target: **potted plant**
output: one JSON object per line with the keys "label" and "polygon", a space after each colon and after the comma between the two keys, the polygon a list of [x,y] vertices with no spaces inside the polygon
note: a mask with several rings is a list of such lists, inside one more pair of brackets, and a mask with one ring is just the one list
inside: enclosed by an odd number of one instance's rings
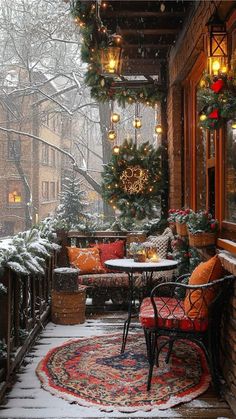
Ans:
{"label": "potted plant", "polygon": [[179,210],[177,215],[176,216],[176,226],[177,234],[181,236],[187,236],[188,234],[187,223],[189,219],[189,217],[192,211],[188,207],[187,209]]}
{"label": "potted plant", "polygon": [[129,252],[130,256],[133,256],[134,261],[137,262],[145,262],[146,260],[146,251],[145,246],[143,243],[131,242],[129,248]]}
{"label": "potted plant", "polygon": [[169,224],[169,227],[172,229],[173,233],[176,233],[176,219],[178,214],[180,210],[178,209],[169,209],[168,212],[168,216],[167,220]]}
{"label": "potted plant", "polygon": [[211,214],[207,211],[200,211],[196,212],[192,212],[189,216],[189,219],[187,223],[188,228],[189,244],[192,247],[202,247],[212,245],[214,245],[216,240],[216,236],[219,226],[217,220],[213,218]]}

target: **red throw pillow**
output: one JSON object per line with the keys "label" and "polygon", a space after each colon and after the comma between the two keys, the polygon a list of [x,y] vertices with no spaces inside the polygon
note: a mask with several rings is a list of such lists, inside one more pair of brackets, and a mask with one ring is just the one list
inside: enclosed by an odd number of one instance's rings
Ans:
{"label": "red throw pillow", "polygon": [[[111,243],[103,243],[94,245],[99,249],[100,254],[100,258],[102,266],[106,271],[107,272],[112,272],[111,270],[107,269],[104,263],[105,261],[113,259],[120,259],[124,258],[125,254],[125,247],[124,242],[123,240],[119,240]],[[118,271],[113,271],[116,272]]]}

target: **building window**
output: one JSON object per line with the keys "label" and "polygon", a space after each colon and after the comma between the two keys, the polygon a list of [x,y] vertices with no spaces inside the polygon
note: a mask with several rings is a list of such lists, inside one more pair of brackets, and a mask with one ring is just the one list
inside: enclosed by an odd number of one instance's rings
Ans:
{"label": "building window", "polygon": [[50,199],[55,199],[56,197],[56,191],[55,182],[50,182]]}
{"label": "building window", "polygon": [[49,164],[49,146],[45,144],[42,144],[42,164]]}
{"label": "building window", "polygon": [[54,166],[55,168],[56,164],[56,153],[55,149],[52,149],[51,147],[51,166]]}
{"label": "building window", "polygon": [[21,145],[19,140],[8,140],[8,159],[11,160],[20,160],[21,152]]}
{"label": "building window", "polygon": [[225,220],[236,224],[236,130],[232,129],[230,121],[227,127],[227,133],[225,151],[225,211]]}
{"label": "building window", "polygon": [[49,182],[47,181],[43,181],[42,184],[42,196],[43,200],[47,200],[48,202],[49,198]]}
{"label": "building window", "polygon": [[9,181],[8,188],[8,203],[11,204],[19,204],[23,201],[22,192],[22,183],[19,181]]}

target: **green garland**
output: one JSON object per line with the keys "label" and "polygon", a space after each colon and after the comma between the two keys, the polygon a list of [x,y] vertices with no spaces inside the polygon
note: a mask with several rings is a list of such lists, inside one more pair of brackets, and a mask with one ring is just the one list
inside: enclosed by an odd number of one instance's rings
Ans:
{"label": "green garland", "polygon": [[198,105],[200,109],[199,118],[199,125],[204,129],[215,130],[223,126],[228,120],[232,120],[236,118],[236,81],[235,77],[228,75],[211,76],[206,73],[200,83],[200,87],[197,94]]}
{"label": "green garland", "polygon": [[83,39],[83,43],[81,49],[81,57],[82,61],[88,64],[88,69],[85,75],[85,81],[87,85],[91,87],[91,96],[100,102],[104,102],[110,100],[116,100],[121,107],[134,102],[146,103],[146,105],[153,106],[162,99],[163,93],[156,89],[155,85],[143,87],[126,89],[125,87],[121,88],[115,87],[115,77],[106,78],[100,74],[101,67],[99,51],[111,45],[111,41],[108,34],[98,30],[103,26],[101,21],[98,20],[96,16],[96,2],[92,1],[85,2],[77,0],[73,0],[71,3],[71,12],[77,24],[80,25],[80,29]]}
{"label": "green garland", "polygon": [[[158,199],[162,192],[161,154],[161,148],[156,149],[147,142],[138,147],[134,142],[126,140],[120,147],[118,155],[113,154],[110,163],[105,166],[102,175],[103,180],[102,185],[103,197],[113,208],[121,210],[121,217],[130,218],[143,219],[147,217],[151,218],[155,216],[155,212],[158,205]],[[138,192],[129,193],[124,187],[122,180],[123,175],[127,169],[133,169],[139,167],[147,173],[147,180],[144,184],[142,190]]]}

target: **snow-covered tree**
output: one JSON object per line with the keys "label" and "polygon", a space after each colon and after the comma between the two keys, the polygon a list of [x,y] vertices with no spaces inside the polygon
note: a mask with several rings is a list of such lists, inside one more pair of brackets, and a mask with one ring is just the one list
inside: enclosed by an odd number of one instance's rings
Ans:
{"label": "snow-covered tree", "polygon": [[63,186],[62,192],[60,197],[61,199],[61,203],[57,211],[57,218],[59,222],[62,221],[66,224],[68,228],[74,228],[85,229],[87,215],[85,210],[88,204],[86,200],[86,195],[84,190],[82,190],[82,186],[81,182],[77,177],[75,173],[73,172],[71,177],[65,179],[65,183]]}

